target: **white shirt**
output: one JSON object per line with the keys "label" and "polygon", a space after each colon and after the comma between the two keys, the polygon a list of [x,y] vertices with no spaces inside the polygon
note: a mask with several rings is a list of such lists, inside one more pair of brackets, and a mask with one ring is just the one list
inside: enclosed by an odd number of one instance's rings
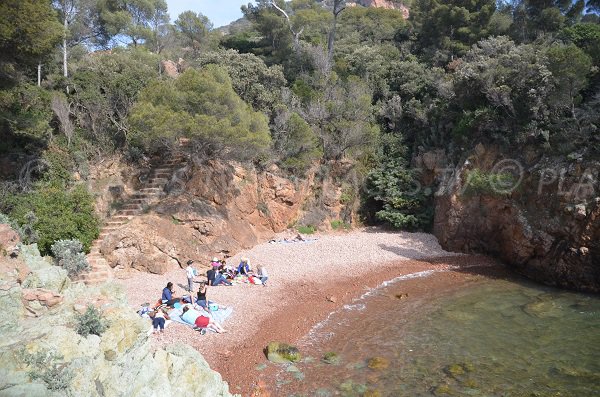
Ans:
{"label": "white shirt", "polygon": [[192,279],[190,278],[194,278],[194,269],[190,266],[192,265],[188,265],[186,268],[187,278]]}
{"label": "white shirt", "polygon": [[258,273],[259,277],[268,277],[268,275],[267,271],[265,267],[264,267],[260,269]]}

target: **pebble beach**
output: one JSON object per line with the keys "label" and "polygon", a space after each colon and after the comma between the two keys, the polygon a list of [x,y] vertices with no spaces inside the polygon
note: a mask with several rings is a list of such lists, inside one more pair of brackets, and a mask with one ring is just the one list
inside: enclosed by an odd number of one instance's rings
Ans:
{"label": "pebble beach", "polygon": [[[353,231],[309,236],[305,242],[284,242],[285,235],[277,236],[274,242],[267,242],[238,253],[227,261],[228,265],[237,265],[241,257],[249,257],[253,270],[260,264],[268,269],[269,279],[266,287],[249,284],[209,287],[207,294],[209,300],[233,308],[233,313],[223,325],[229,332],[225,334],[208,333],[204,335],[182,324],[171,323],[162,334],[152,335],[153,341],[159,346],[177,342],[187,343],[202,353],[212,368],[221,373],[232,392],[247,395],[262,384],[261,374],[252,375],[254,368],[266,361],[262,351],[269,341],[276,340],[293,343],[310,331],[311,327],[326,317],[329,313],[381,283],[399,276],[432,269],[441,270],[469,261],[469,256],[452,254],[443,250],[433,235],[421,233],[389,232],[374,228],[366,228]],[[168,280],[176,285],[176,295],[185,294],[186,277],[183,268],[161,275],[139,273],[118,282],[125,290],[131,307],[137,310],[144,302],[156,302]],[[194,264],[202,275],[208,268],[208,264]],[[206,279],[202,276],[198,276],[196,282]]]}

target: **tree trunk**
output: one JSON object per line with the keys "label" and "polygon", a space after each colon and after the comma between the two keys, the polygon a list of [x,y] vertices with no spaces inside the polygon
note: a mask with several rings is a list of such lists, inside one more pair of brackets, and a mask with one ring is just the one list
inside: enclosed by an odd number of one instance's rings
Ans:
{"label": "tree trunk", "polygon": [[38,63],[37,72],[37,86],[40,87],[41,85],[41,70],[42,64],[40,63]]}
{"label": "tree trunk", "polygon": [[345,0],[334,0],[333,9],[333,21],[331,30],[328,36],[328,60],[330,65],[332,65],[333,61],[334,45],[336,32],[337,22],[338,15],[345,9]]}
{"label": "tree trunk", "polygon": [[337,14],[334,14],[333,24],[328,36],[328,59],[330,64],[332,64],[333,59],[334,45],[336,30],[337,18]]}
{"label": "tree trunk", "polygon": [[[63,75],[67,80],[68,76],[68,55],[67,40],[68,24],[68,20],[65,13],[64,24],[63,49]],[[66,89],[67,95],[69,92],[69,87],[67,83]]]}

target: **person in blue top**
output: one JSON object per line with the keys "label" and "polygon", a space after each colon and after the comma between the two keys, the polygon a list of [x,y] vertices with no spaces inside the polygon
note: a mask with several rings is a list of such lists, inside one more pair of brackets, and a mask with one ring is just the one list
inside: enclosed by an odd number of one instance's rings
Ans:
{"label": "person in blue top", "polygon": [[245,275],[247,276],[250,272],[251,271],[250,264],[248,258],[242,257],[239,266],[238,264],[237,273],[239,275]]}
{"label": "person in blue top", "polygon": [[169,281],[167,285],[163,290],[161,299],[162,303],[166,304],[171,307],[173,307],[174,303],[178,302],[181,300],[178,298],[174,298],[173,295],[173,283]]}

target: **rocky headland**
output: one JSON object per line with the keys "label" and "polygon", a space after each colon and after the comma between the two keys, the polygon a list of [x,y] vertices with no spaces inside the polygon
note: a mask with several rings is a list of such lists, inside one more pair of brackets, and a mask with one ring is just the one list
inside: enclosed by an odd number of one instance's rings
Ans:
{"label": "rocky headland", "polygon": [[[196,350],[183,344],[176,344],[157,349],[148,335],[149,324],[132,310],[126,301],[123,289],[111,282],[91,288],[80,282],[72,282],[63,268],[55,265],[50,258],[41,257],[35,245],[20,245],[16,235],[3,226],[0,236],[5,255],[0,256],[0,306],[4,318],[0,326],[0,396],[22,397],[49,396],[157,396],[161,395],[200,396],[230,396],[227,385]],[[100,311],[109,327],[99,336],[93,334],[82,336],[77,331],[77,316],[84,313],[90,304]]]}

